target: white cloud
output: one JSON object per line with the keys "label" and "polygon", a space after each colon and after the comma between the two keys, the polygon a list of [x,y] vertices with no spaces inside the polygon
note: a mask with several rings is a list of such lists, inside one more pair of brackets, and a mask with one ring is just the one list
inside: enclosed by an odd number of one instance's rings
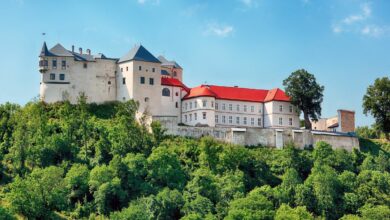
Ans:
{"label": "white cloud", "polygon": [[204,32],[205,35],[213,35],[221,37],[226,37],[230,35],[231,35],[234,30],[234,27],[230,25],[224,25],[216,23],[209,23],[207,26],[206,30]]}
{"label": "white cloud", "polygon": [[258,7],[259,4],[258,0],[239,0],[245,7],[250,8],[254,8]]}
{"label": "white cloud", "polygon": [[332,31],[337,34],[344,33],[355,33],[365,35],[363,36],[377,37],[381,36],[385,34],[390,33],[390,29],[386,26],[382,26],[370,23],[371,17],[373,16],[372,11],[371,5],[369,3],[365,3],[360,5],[360,12],[355,14],[350,15],[344,18],[332,25]]}
{"label": "white cloud", "polygon": [[138,3],[142,5],[146,4],[147,3],[151,3],[153,5],[159,5],[160,4],[160,0],[137,0]]}

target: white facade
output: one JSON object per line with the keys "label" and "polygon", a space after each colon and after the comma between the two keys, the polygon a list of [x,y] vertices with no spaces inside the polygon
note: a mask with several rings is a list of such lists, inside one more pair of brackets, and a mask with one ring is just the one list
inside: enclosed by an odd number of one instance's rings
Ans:
{"label": "white facade", "polygon": [[[175,121],[191,126],[228,127],[288,127],[299,128],[299,118],[296,108],[287,101],[279,101],[273,98],[280,90],[258,90],[265,98],[247,101],[241,99],[227,99],[221,98],[212,91],[209,91],[209,86],[201,86],[199,91],[208,92],[206,95],[190,96],[192,89],[187,88],[182,82],[183,76],[183,69],[174,61],[169,61],[161,56],[156,58],[142,46],[135,47],[120,59],[106,57],[102,54],[92,55],[89,49],[83,54],[81,47],[78,53],[67,50],[59,44],[48,50],[44,43],[40,56],[40,69],[41,75],[40,98],[47,103],[68,100],[75,104],[81,93],[85,94],[89,103],[100,103],[112,101],[126,101],[132,99],[139,103],[138,115],[145,113],[150,116],[169,117],[174,117]],[[235,91],[249,91],[248,97],[258,93],[254,90],[235,87],[223,87],[235,90],[229,93],[234,95]]]}

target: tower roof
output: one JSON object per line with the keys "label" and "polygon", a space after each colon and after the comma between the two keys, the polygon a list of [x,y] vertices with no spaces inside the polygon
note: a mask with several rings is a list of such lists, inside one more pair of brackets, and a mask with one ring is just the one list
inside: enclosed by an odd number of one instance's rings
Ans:
{"label": "tower roof", "polygon": [[161,63],[163,63],[160,65],[165,66],[171,66],[175,68],[182,69],[182,67],[175,61],[171,61],[167,60],[164,56],[160,55],[158,58]]}
{"label": "tower roof", "polygon": [[46,42],[44,42],[39,56],[41,57],[46,56],[52,56],[54,55],[50,53],[47,47]]}
{"label": "tower roof", "polygon": [[141,45],[140,45],[133,48],[125,55],[119,59],[118,63],[135,60],[138,61],[150,62],[157,63],[161,63],[158,59],[145,48]]}
{"label": "tower roof", "polygon": [[68,56],[72,57],[73,55],[70,51],[66,50],[61,44],[57,43],[54,47],[49,50],[50,52],[51,53],[56,56]]}

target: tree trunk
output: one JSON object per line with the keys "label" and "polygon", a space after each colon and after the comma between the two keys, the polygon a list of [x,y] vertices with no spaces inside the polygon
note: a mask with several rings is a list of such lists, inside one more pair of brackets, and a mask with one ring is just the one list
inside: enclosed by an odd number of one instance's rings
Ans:
{"label": "tree trunk", "polygon": [[305,127],[307,129],[311,130],[312,129],[311,122],[307,113],[304,112]]}

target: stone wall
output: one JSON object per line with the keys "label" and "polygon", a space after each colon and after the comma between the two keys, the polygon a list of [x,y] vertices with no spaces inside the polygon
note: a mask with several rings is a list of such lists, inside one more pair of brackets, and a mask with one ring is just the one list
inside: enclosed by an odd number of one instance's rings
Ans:
{"label": "stone wall", "polygon": [[264,146],[280,148],[289,144],[293,144],[296,148],[303,149],[306,147],[315,146],[316,143],[320,141],[324,141],[332,145],[333,149],[344,149],[351,152],[353,148],[359,149],[359,145],[358,138],[344,133],[325,132],[285,128],[282,129],[278,128],[241,128],[219,127],[202,127],[182,126],[178,126],[172,118],[168,117],[160,117],[158,118],[153,118],[160,121],[167,130],[167,134],[172,135],[183,136],[197,138],[205,136],[211,136],[219,140],[231,143],[248,146]]}

